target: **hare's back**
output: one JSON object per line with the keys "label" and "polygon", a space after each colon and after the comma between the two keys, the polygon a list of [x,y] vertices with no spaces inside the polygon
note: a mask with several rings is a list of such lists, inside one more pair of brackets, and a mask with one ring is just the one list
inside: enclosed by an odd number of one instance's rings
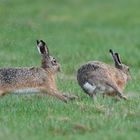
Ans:
{"label": "hare's back", "polygon": [[106,79],[107,77],[107,70],[109,66],[109,65],[106,64],[102,62],[96,61],[92,61],[90,62],[89,62],[83,65],[78,69],[77,76],[78,83],[81,85],[86,84],[84,83],[88,81],[92,82],[90,81],[94,82],[93,81],[97,82],[97,80],[102,79]]}
{"label": "hare's back", "polygon": [[0,86],[13,85],[19,83],[17,84],[22,84],[23,82],[23,84],[28,82],[32,82],[36,80],[37,81],[38,79],[42,79],[42,77],[44,77],[46,75],[44,71],[42,69],[38,68],[1,68],[0,71]]}
{"label": "hare's back", "polygon": [[102,62],[96,61],[91,61],[93,62],[89,62],[86,64],[81,66],[79,69],[77,73],[77,80],[82,89],[88,94],[91,95],[96,89],[96,92],[105,93],[107,91],[112,91],[113,89],[108,87],[106,84],[106,82],[109,78],[109,74],[108,72],[110,68],[111,72],[113,68],[107,64],[106,64]]}

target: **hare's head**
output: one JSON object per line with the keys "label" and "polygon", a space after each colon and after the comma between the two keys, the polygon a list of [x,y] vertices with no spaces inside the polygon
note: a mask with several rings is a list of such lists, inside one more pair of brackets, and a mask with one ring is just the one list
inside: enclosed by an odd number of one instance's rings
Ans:
{"label": "hare's head", "polygon": [[130,80],[131,78],[131,76],[129,70],[129,66],[128,66],[124,64],[122,64],[121,60],[118,53],[114,53],[111,49],[109,51],[111,54],[115,63],[115,66],[116,68],[121,70],[121,71],[127,75],[127,80]]}
{"label": "hare's head", "polygon": [[46,69],[47,70],[48,69],[55,73],[56,72],[60,71],[60,65],[54,57],[50,56],[49,51],[49,50],[46,43],[42,40],[37,40],[37,46],[38,50],[42,57],[42,68]]}

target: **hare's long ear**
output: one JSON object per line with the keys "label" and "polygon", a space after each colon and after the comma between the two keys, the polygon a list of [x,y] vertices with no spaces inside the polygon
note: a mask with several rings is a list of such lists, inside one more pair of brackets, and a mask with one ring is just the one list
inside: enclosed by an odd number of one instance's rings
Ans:
{"label": "hare's long ear", "polygon": [[115,53],[115,55],[119,63],[122,64],[122,63],[120,59],[120,57],[118,53]]}
{"label": "hare's long ear", "polygon": [[37,48],[40,54],[44,56],[49,56],[49,50],[46,43],[42,40],[38,41],[40,40],[36,40],[37,44]]}
{"label": "hare's long ear", "polygon": [[110,52],[115,63],[115,65],[117,68],[121,68],[122,66],[121,61],[120,61],[118,53],[114,53],[110,48],[109,52]]}

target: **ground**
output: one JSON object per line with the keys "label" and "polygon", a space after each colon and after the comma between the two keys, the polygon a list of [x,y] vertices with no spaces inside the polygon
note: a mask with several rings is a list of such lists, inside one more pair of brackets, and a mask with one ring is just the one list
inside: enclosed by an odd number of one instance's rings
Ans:
{"label": "ground", "polygon": [[[39,0],[41,1],[27,0],[22,1],[16,0],[0,0],[0,67],[25,67],[40,66],[40,57],[36,48],[36,39],[42,39],[47,42],[51,54],[61,63],[62,71],[58,74],[57,83],[60,90],[67,93],[71,93],[80,97],[77,100],[66,104],[52,97],[40,97],[32,95],[17,95],[11,94],[0,98],[0,140],[23,140],[27,139],[32,140],[50,139],[57,140],[61,140],[66,139],[71,140],[100,139],[104,140],[133,139],[137,140],[140,136],[140,110],[140,103],[139,105],[140,98],[139,94],[140,90],[139,86],[140,74],[140,59],[139,55],[140,47],[140,12],[139,8],[140,2],[139,0],[105,0],[58,0]],[[121,101],[117,102],[112,98],[102,98],[102,96],[98,96],[98,104],[95,104],[81,89],[78,85],[76,79],[76,72],[80,65],[92,60],[98,60],[114,65],[108,51],[110,48],[120,53],[123,63],[129,65],[132,79],[128,84],[124,92],[129,97],[129,101]]]}

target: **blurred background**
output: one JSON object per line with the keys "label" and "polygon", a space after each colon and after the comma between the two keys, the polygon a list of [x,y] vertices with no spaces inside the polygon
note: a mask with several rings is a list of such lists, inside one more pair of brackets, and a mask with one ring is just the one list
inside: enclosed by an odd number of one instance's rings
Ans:
{"label": "blurred background", "polygon": [[[61,90],[75,93],[80,95],[84,95],[76,82],[76,72],[80,65],[92,60],[99,60],[114,65],[109,53],[109,49],[112,49],[120,54],[123,63],[129,65],[132,77],[132,81],[130,81],[125,91],[126,92],[133,92],[134,94],[139,94],[140,90],[139,84],[140,78],[140,54],[139,56],[140,48],[140,0],[37,0],[0,0],[0,67],[17,67],[40,66],[40,57],[36,48],[36,39],[41,39],[47,42],[50,52],[62,65],[62,71],[58,77],[58,85]],[[18,124],[16,124],[14,130],[11,126],[10,119],[9,120],[8,126],[17,133],[19,132],[16,131]],[[26,128],[23,123],[21,126],[25,129],[24,131],[26,132]],[[50,129],[54,127],[52,122]],[[7,126],[4,134],[7,134]],[[5,126],[3,122],[2,131]],[[0,103],[5,107],[7,105]],[[4,114],[2,118],[6,118]],[[30,126],[27,130],[31,130]],[[9,134],[13,134],[11,130]],[[36,125],[37,129],[38,131],[38,125]],[[44,102],[43,106],[47,102]],[[22,121],[26,124],[26,121]],[[32,134],[36,134],[36,132]]]}
{"label": "blurred background", "polygon": [[48,46],[52,55],[56,57],[62,65],[62,69],[65,75],[75,76],[77,68],[82,64],[90,60],[99,60],[103,61],[107,63],[113,63],[108,51],[111,48],[120,53],[123,62],[129,65],[135,79],[135,73],[137,73],[137,79],[140,74],[139,70],[140,62],[139,52],[140,48],[140,42],[139,38],[140,34],[140,12],[139,8],[140,2],[139,0],[88,0],[42,0],[38,1],[30,0],[0,0],[0,40],[1,38],[0,45],[1,50],[0,55],[0,66],[33,66],[40,65],[40,58],[36,49],[36,39],[42,39],[48,43]]}

